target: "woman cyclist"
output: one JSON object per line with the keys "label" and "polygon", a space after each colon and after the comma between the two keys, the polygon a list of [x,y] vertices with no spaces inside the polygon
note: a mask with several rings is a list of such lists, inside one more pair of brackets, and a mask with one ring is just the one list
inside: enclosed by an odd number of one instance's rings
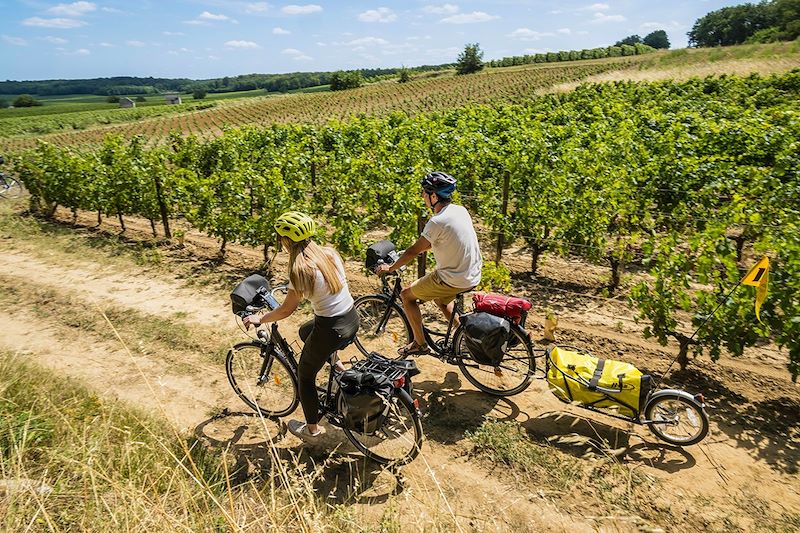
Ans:
{"label": "woman cyclist", "polygon": [[299,334],[304,343],[298,365],[299,395],[306,422],[291,419],[287,424],[290,432],[304,440],[313,440],[325,433],[325,428],[319,425],[319,402],[316,386],[316,375],[335,352],[350,343],[355,336],[359,326],[358,314],[353,306],[354,301],[349,290],[341,257],[334,248],[321,247],[312,240],[316,227],[314,220],[304,213],[291,211],[283,214],[277,219],[275,226],[283,248],[289,251],[289,289],[285,300],[278,308],[259,317],[254,315],[244,319],[246,327],[277,321],[290,316],[304,297],[310,301],[314,312],[314,319],[301,327]]}

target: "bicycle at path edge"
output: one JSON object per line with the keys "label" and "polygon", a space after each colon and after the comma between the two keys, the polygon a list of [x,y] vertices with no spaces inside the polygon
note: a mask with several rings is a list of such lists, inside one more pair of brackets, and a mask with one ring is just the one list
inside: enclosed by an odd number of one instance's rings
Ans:
{"label": "bicycle at path edge", "polygon": [[[317,388],[320,398],[320,415],[333,426],[340,427],[355,447],[366,456],[382,464],[402,465],[411,462],[420,452],[423,435],[418,400],[412,399],[412,387],[409,366],[372,354],[365,360],[354,361],[351,368],[384,375],[392,384],[391,391],[386,399],[385,408],[375,428],[363,432],[349,426],[343,413],[343,395],[339,386],[342,373],[335,369],[335,356],[329,360],[329,371],[326,386]],[[279,418],[292,414],[299,406],[298,365],[295,352],[280,332],[277,323],[272,323],[268,331],[259,328],[256,339],[236,344],[228,353],[225,364],[228,380],[237,395],[252,409],[262,417]],[[279,306],[274,293],[287,290],[286,285],[270,289],[267,285],[259,288],[253,302],[239,318],[265,310],[273,310]]]}
{"label": "bicycle at path edge", "polygon": [[[509,340],[501,363],[497,366],[480,364],[472,356],[465,343],[465,331],[461,324],[456,324],[456,317],[464,317],[464,294],[472,289],[456,295],[454,309],[444,333],[423,325],[425,338],[433,356],[448,364],[456,365],[469,382],[482,391],[497,396],[510,396],[523,392],[531,383],[536,366],[533,343],[524,328],[525,317],[517,324],[511,323]],[[380,293],[362,296],[356,299],[354,304],[360,318],[361,326],[354,342],[363,355],[373,352],[389,354],[398,359],[406,358],[397,354],[398,348],[411,342],[413,334],[409,321],[402,306],[400,295],[402,284],[399,274],[395,272],[381,276],[382,287]],[[390,285],[389,276],[394,276],[394,282]]]}

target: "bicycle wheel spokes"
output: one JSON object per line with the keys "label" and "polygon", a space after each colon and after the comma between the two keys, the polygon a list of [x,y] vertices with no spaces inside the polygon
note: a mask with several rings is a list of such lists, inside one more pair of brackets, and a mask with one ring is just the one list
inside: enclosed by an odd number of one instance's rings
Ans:
{"label": "bicycle wheel spokes", "polygon": [[455,350],[460,359],[459,366],[462,372],[468,380],[480,390],[498,396],[508,396],[516,394],[526,389],[530,383],[535,367],[533,354],[527,342],[517,330],[512,329],[511,333],[513,337],[499,366],[483,365],[473,359],[466,345],[463,330],[460,330],[454,339]]}
{"label": "bicycle wheel spokes", "polygon": [[372,459],[383,464],[395,464],[399,465],[408,463],[418,455],[422,442],[422,431],[421,422],[416,413],[416,409],[410,399],[394,395],[390,403],[389,409],[383,424],[374,434],[368,435],[345,428],[345,433],[357,449]]}
{"label": "bicycle wheel spokes", "polygon": [[398,358],[397,349],[409,343],[412,337],[410,326],[405,316],[401,315],[396,306],[388,307],[386,299],[378,296],[364,296],[356,299],[355,306],[360,318],[360,325],[355,342],[359,350],[365,355],[371,352],[375,352],[390,358]]}
{"label": "bicycle wheel spokes", "polygon": [[[273,356],[271,362],[264,366],[264,355],[261,346],[248,343],[236,346],[230,351],[226,360],[226,369],[230,383],[237,395],[251,408],[264,416],[285,416],[294,411],[298,404],[297,383],[295,375],[282,360]],[[263,368],[264,374],[260,375]]]}
{"label": "bicycle wheel spokes", "polygon": [[4,181],[6,183],[0,183],[0,194],[3,198],[12,199],[19,198],[22,194],[22,187],[20,183],[14,179],[6,177]]}
{"label": "bicycle wheel spokes", "polygon": [[708,431],[708,424],[703,412],[695,404],[678,397],[664,397],[653,401],[647,408],[646,417],[654,422],[648,426],[658,437],[672,444],[683,445],[692,444],[702,439]]}

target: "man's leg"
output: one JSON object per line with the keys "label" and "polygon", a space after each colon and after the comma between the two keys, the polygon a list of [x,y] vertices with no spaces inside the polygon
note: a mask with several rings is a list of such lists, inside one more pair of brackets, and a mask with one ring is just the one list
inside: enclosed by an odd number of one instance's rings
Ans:
{"label": "man's leg", "polygon": [[[434,301],[444,315],[448,323],[454,311],[455,301],[452,301],[446,304],[443,303],[437,299]],[[455,318],[454,325],[457,327],[460,323],[459,318],[457,315]]]}
{"label": "man's leg", "polygon": [[407,287],[401,291],[401,298],[406,315],[412,328],[414,340],[418,346],[426,345],[423,329],[421,311],[416,297],[412,292],[410,287]]}

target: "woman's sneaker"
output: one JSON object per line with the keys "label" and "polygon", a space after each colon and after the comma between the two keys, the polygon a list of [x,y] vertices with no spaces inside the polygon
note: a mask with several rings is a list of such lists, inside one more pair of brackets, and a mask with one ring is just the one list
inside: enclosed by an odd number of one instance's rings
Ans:
{"label": "woman's sneaker", "polygon": [[319,425],[319,431],[313,434],[309,431],[307,423],[302,421],[293,419],[288,421],[287,426],[289,432],[306,442],[318,442],[326,433],[325,427]]}

